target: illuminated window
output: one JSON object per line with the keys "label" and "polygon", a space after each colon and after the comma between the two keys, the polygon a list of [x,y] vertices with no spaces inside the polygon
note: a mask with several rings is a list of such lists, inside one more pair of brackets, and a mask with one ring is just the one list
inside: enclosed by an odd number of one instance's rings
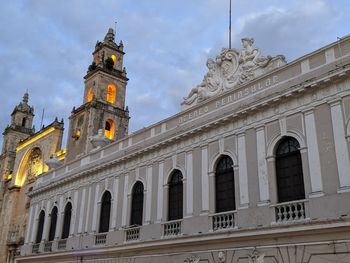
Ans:
{"label": "illuminated window", "polygon": [[109,119],[108,119],[105,124],[105,129],[104,133],[105,137],[106,137],[111,140],[114,140],[115,130],[115,125],[113,121]]}
{"label": "illuminated window", "polygon": [[114,103],[116,99],[116,89],[115,85],[111,84],[109,84],[107,88],[107,99],[106,97],[107,102],[112,103]]}
{"label": "illuminated window", "polygon": [[92,101],[93,97],[93,92],[91,87],[88,91],[87,96],[87,101],[90,102]]}
{"label": "illuminated window", "polygon": [[114,63],[115,66],[117,59],[116,55],[112,55],[111,57]]}

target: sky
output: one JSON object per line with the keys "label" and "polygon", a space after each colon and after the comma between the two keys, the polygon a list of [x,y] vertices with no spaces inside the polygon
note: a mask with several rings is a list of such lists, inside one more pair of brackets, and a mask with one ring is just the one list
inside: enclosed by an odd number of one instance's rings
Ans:
{"label": "sky", "polygon": [[[192,88],[201,83],[206,71],[206,60],[219,54],[221,49],[228,46],[228,0],[134,0],[73,0],[69,1],[45,0],[3,0],[0,9],[0,92],[0,132],[10,123],[10,115],[13,109],[22,99],[23,94],[28,90],[30,98],[29,104],[35,107],[35,125],[37,131],[40,126],[43,109],[45,109],[43,124],[48,126],[56,117],[64,119],[66,134],[68,130],[68,118],[73,107],[82,105],[84,86],[83,78],[92,60],[92,55],[97,39],[102,41],[109,27],[114,28],[116,21],[116,42],[123,41],[125,50],[124,63],[130,80],[127,86],[126,103],[130,111],[130,133],[177,113],[181,110],[180,104]],[[283,54],[289,62],[326,45],[350,33],[350,6],[348,0],[232,0],[232,47],[241,48],[240,38],[251,37],[255,39],[255,44],[265,56]]]}

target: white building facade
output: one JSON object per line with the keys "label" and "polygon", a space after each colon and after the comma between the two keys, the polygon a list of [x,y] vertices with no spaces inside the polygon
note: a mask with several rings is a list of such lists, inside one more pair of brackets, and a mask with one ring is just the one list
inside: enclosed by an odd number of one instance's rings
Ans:
{"label": "white building facade", "polygon": [[[274,58],[269,62],[258,56],[254,75],[243,81],[234,78],[251,69],[249,64],[240,68],[238,60],[230,59],[236,73],[231,76],[221,75],[218,80],[227,80],[220,90],[210,89],[210,65],[206,82],[194,89],[184,103],[182,112],[106,146],[94,148],[90,152],[45,173],[38,178],[30,195],[31,201],[25,243],[16,262],[218,262],[350,262],[350,36],[285,65]],[[243,55],[235,50],[237,57]]]}

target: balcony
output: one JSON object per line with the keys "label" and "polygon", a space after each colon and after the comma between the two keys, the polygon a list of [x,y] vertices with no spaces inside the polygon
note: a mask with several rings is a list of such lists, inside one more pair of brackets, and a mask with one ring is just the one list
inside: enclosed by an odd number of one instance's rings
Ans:
{"label": "balcony", "polygon": [[142,228],[138,226],[136,227],[132,227],[128,229],[125,230],[125,241],[128,242],[132,241],[136,241],[140,239],[140,228]]}
{"label": "balcony", "polygon": [[53,242],[51,241],[47,241],[49,242],[45,242],[44,247],[44,252],[51,252],[52,250],[52,246]]}
{"label": "balcony", "polygon": [[32,253],[35,254],[39,253],[39,251],[40,243],[36,243],[38,244],[33,244],[32,249]]}
{"label": "balcony", "polygon": [[67,245],[67,239],[62,239],[64,240],[59,240],[57,244],[57,249],[60,250],[65,250]]}
{"label": "balcony", "polygon": [[235,226],[235,211],[232,211],[228,212],[224,212],[211,215],[212,219],[212,230],[215,231],[230,229],[233,229]]}
{"label": "balcony", "polygon": [[302,220],[306,219],[306,210],[305,208],[307,200],[296,200],[298,201],[287,202],[281,203],[274,206],[275,212],[276,223],[282,223],[293,222]]}
{"label": "balcony", "polygon": [[96,234],[95,237],[95,245],[102,245],[106,243],[107,237],[107,233],[102,233],[104,234]]}
{"label": "balcony", "polygon": [[163,235],[164,237],[175,236],[182,234],[182,220],[173,220],[175,221],[170,221],[166,223],[163,224]]}

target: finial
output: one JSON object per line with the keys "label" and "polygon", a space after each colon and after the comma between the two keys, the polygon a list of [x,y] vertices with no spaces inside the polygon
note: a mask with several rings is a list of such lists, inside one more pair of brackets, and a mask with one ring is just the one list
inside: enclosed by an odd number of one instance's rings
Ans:
{"label": "finial", "polygon": [[23,97],[23,103],[26,103],[27,104],[29,100],[29,96],[28,91],[27,89]]}
{"label": "finial", "polygon": [[58,120],[57,116],[56,116],[54,121],[57,122],[58,122]]}
{"label": "finial", "polygon": [[62,123],[64,123],[64,119],[62,117],[61,122]]}
{"label": "finial", "polygon": [[104,39],[105,42],[114,42],[114,38],[115,34],[112,28],[109,28],[109,29]]}

